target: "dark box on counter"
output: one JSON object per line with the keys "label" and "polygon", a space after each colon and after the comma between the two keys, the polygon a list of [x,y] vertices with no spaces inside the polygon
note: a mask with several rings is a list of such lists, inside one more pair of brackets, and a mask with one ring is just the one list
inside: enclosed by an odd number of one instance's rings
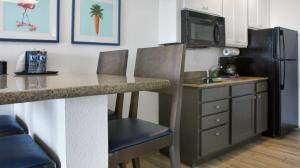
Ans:
{"label": "dark box on counter", "polygon": [[26,51],[25,58],[25,72],[30,73],[42,73],[46,72],[47,56],[47,52],[45,51]]}
{"label": "dark box on counter", "polygon": [[8,74],[7,73],[7,62],[5,61],[0,61],[0,75]]}

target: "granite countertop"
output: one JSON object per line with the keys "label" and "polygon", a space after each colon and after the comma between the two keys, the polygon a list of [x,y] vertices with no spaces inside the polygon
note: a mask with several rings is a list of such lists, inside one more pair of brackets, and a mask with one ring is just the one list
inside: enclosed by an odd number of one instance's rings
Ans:
{"label": "granite countertop", "polygon": [[78,97],[86,96],[114,94],[119,93],[141,91],[146,91],[155,90],[168,87],[170,86],[170,82],[164,79],[124,77],[122,76],[107,75],[87,74],[83,74],[71,73],[69,74],[50,75],[32,76],[0,75],[0,105],[9,104],[45,100],[50,99],[54,99]]}
{"label": "granite countertop", "polygon": [[207,84],[205,83],[197,84],[197,82],[193,81],[189,81],[184,83],[184,87],[202,88],[216,87],[220,86],[236,84],[240,84],[250,82],[255,82],[259,81],[268,80],[268,78],[266,77],[240,77],[235,79],[229,80],[227,80],[220,82],[211,83]]}

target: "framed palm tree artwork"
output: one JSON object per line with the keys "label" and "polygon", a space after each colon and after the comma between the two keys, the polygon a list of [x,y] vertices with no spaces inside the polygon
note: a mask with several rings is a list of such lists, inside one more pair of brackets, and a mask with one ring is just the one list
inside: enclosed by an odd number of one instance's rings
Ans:
{"label": "framed palm tree artwork", "polygon": [[60,0],[0,0],[0,41],[11,41],[34,42],[50,42],[55,43],[59,42],[59,8]]}
{"label": "framed palm tree artwork", "polygon": [[107,45],[120,45],[120,8],[121,4],[120,0],[73,0],[72,21],[72,44],[86,44]]}

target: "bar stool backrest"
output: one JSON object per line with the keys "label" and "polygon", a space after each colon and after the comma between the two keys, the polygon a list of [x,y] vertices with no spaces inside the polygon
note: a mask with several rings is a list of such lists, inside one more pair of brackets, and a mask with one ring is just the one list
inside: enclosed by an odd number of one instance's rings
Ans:
{"label": "bar stool backrest", "polygon": [[[114,51],[100,52],[99,57],[97,70],[97,74],[102,74],[115,75],[126,76],[127,67],[128,59],[128,50],[118,50]],[[114,117],[115,115],[118,119],[122,118],[123,108],[124,98],[124,94],[117,94],[115,110]]]}
{"label": "bar stool backrest", "polygon": [[128,50],[116,50],[118,51],[114,51],[100,52],[99,57],[97,70],[97,74],[104,74],[115,75],[119,75],[126,76],[128,57]]}
{"label": "bar stool backrest", "polygon": [[177,45],[161,46],[163,47],[144,48],[138,49],[137,54],[135,69],[135,76],[140,77],[161,78],[170,80],[171,84],[169,88],[159,90],[160,108],[159,106],[160,124],[161,124],[169,127],[171,131],[179,133],[179,129],[181,112],[182,87],[183,81],[183,77],[185,57],[185,45],[181,44],[175,44]]}

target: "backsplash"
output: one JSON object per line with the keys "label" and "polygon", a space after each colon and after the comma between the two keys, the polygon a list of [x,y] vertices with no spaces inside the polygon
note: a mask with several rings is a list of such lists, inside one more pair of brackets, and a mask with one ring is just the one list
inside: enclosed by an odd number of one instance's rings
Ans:
{"label": "backsplash", "polygon": [[200,49],[188,49],[186,52],[186,58],[185,67],[185,71],[203,71],[215,65],[218,65],[218,59],[221,55],[222,57],[222,48],[202,48]]}

